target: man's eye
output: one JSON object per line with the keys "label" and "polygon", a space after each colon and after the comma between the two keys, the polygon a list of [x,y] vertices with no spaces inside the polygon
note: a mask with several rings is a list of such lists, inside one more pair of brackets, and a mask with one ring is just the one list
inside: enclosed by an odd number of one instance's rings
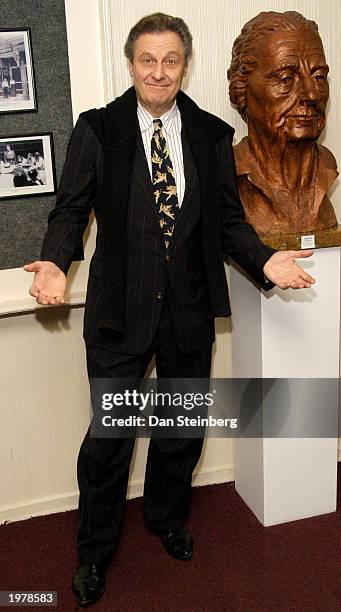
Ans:
{"label": "man's eye", "polygon": [[321,74],[315,74],[314,77],[315,80],[322,83],[322,82],[326,82],[326,78],[325,75]]}
{"label": "man's eye", "polygon": [[146,64],[150,64],[152,62],[151,58],[146,58],[142,61]]}

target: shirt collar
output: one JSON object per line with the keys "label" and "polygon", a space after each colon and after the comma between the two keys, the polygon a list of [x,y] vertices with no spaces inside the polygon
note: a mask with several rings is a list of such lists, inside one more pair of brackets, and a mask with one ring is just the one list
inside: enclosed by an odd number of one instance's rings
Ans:
{"label": "shirt collar", "polygon": [[[137,113],[140,126],[141,132],[148,130],[152,125],[153,121],[155,118],[144,108],[142,104],[138,101]],[[164,129],[166,133],[170,133],[173,127],[175,119],[179,112],[176,102],[175,100],[173,106],[163,115],[158,119],[161,119]]]}

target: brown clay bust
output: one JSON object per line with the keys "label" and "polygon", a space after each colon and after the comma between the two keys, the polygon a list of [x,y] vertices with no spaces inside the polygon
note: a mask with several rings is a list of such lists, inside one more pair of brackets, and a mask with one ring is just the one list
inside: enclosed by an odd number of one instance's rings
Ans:
{"label": "brown clay bust", "polygon": [[325,112],[329,94],[328,71],[322,43],[315,22],[309,21],[297,12],[269,12],[260,14],[245,25],[233,45],[231,66],[228,72],[230,99],[248,125],[248,136],[235,146],[235,154],[239,188],[247,219],[260,234],[274,234],[292,232],[309,232],[335,227],[337,222],[334,210],[327,196],[328,190],[338,174],[335,158],[330,151],[316,142],[325,125]]}

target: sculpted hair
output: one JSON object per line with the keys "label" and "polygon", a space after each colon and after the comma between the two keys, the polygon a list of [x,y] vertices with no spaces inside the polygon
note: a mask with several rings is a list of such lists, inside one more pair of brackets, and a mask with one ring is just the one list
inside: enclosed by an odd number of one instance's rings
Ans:
{"label": "sculpted hair", "polygon": [[134,46],[135,42],[142,34],[151,33],[158,33],[168,31],[175,32],[181,39],[184,47],[186,64],[187,64],[192,55],[192,36],[185,22],[180,18],[161,13],[155,13],[144,17],[131,28],[126,42],[124,48],[125,55],[130,62],[132,62],[134,53]]}
{"label": "sculpted hair", "polygon": [[275,12],[263,12],[258,15],[245,24],[233,45],[231,63],[227,73],[229,83],[229,93],[231,102],[236,105],[238,112],[246,122],[246,89],[248,76],[256,66],[258,58],[257,54],[260,38],[278,30],[300,31],[305,30],[310,30],[318,34],[318,26],[314,21],[308,20],[302,15],[295,11],[288,11],[283,13]]}

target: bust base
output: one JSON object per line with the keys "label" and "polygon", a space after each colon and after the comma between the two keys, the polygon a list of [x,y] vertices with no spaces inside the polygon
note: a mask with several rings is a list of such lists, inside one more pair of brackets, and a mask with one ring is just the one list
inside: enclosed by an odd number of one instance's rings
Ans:
{"label": "bust base", "polygon": [[302,250],[301,241],[301,236],[315,236],[315,248],[326,248],[340,246],[341,244],[341,225],[337,225],[336,227],[323,230],[290,233],[270,234],[263,234],[259,233],[259,236],[263,243],[277,250]]}

